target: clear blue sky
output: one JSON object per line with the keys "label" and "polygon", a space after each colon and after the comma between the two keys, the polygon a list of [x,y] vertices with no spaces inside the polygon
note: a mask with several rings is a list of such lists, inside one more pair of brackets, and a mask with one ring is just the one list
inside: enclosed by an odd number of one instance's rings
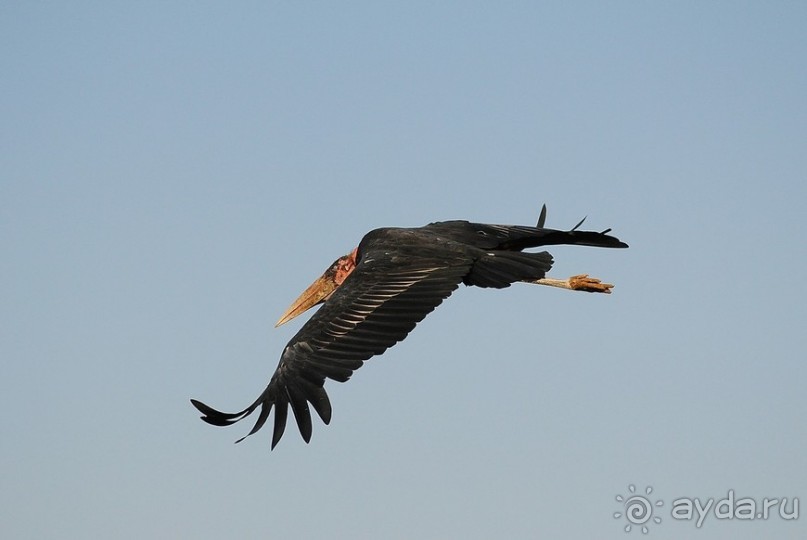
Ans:
{"label": "clear blue sky", "polygon": [[[664,502],[647,538],[806,538],[807,518],[745,521],[707,517],[702,527],[670,517],[673,499],[800,497],[807,507],[807,374],[805,205],[807,198],[807,6],[801,2],[504,2],[276,2],[5,2],[0,9],[0,334],[0,534],[7,539],[434,538],[633,538],[615,495],[645,494]],[[379,226],[417,226],[443,218],[532,225],[545,202],[550,226],[570,227],[586,214],[591,229],[611,228],[631,249],[553,248],[558,278],[585,271],[617,284],[613,296],[597,296],[523,285],[500,291],[463,288],[421,324],[406,341],[370,362],[346,384],[328,384],[335,414],[330,427],[317,422],[310,446],[292,428],[271,454],[266,431],[233,446],[250,425],[218,430],[199,421],[189,397],[232,411],[250,403],[266,384],[284,346],[305,318],[274,330],[278,315],[333,259],[354,247],[366,231]]]}

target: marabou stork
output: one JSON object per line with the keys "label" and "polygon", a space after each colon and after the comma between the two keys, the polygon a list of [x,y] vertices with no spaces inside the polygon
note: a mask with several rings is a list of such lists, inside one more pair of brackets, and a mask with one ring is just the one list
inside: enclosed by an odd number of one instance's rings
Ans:
{"label": "marabou stork", "polygon": [[620,248],[629,247],[607,232],[577,231],[582,222],[567,232],[543,227],[547,209],[544,205],[537,226],[511,226],[452,221],[438,222],[416,228],[380,228],[367,233],[353,251],[335,261],[291,306],[278,321],[277,327],[318,304],[324,304],[285,346],[278,365],[267,387],[253,403],[238,413],[222,413],[196,400],[190,401],[202,414],[202,420],[215,426],[228,426],[261,409],[253,429],[237,443],[262,428],[274,407],[275,413],[271,449],[275,447],[284,433],[290,405],[303,440],[308,443],[313,432],[309,403],[326,425],[330,422],[332,411],[330,401],[323,387],[327,378],[344,383],[367,360],[403,340],[424,317],[433,310],[461,284],[487,288],[505,288],[518,281],[592,292],[610,293],[611,285],[585,275],[559,280],[544,277],[554,262],[549,252],[523,252],[527,248],[560,244]]}

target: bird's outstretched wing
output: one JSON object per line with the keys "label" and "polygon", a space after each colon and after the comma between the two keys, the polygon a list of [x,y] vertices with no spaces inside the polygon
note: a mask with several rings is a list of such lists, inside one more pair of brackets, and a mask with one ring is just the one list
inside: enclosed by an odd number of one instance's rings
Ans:
{"label": "bird's outstretched wing", "polygon": [[457,288],[473,263],[473,259],[459,254],[449,259],[442,253],[440,258],[407,256],[405,265],[392,260],[386,251],[381,247],[365,251],[355,270],[289,342],[283,352],[278,366],[267,387],[254,403],[238,413],[222,413],[196,400],[191,401],[203,415],[202,419],[213,425],[226,426],[245,418],[260,407],[258,419],[248,436],[258,431],[265,424],[274,406],[275,412],[272,445],[273,449],[283,435],[290,405],[303,439],[308,442],[313,432],[309,403],[327,425],[331,419],[331,406],[323,386],[327,377],[343,383],[370,357],[380,354],[407,336],[417,324]]}

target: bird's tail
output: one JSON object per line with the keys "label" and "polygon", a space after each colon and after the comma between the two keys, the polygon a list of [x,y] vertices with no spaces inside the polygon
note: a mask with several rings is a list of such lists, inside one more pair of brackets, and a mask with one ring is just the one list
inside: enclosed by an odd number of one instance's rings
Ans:
{"label": "bird's tail", "polygon": [[572,229],[566,231],[544,228],[547,214],[547,209],[545,203],[542,207],[536,227],[542,231],[537,235],[540,239],[536,245],[579,245],[596,247],[617,248],[626,248],[629,246],[615,237],[608,235],[611,230],[610,228],[601,232],[585,231],[578,230],[581,225],[585,222],[586,217],[580,220]]}
{"label": "bird's tail", "polygon": [[600,232],[577,230],[582,222],[568,231],[537,227],[517,226],[496,226],[496,230],[499,234],[500,241],[497,248],[506,250],[519,251],[525,249],[553,245],[575,245],[610,248],[625,248],[629,246],[617,238],[608,234],[612,229],[607,229]]}
{"label": "bird's tail", "polygon": [[540,238],[539,246],[554,245],[575,245],[610,248],[627,248],[629,245],[621,241],[617,238],[608,234],[612,229],[607,229],[601,232],[587,231],[582,231],[574,229],[568,231],[564,231],[551,229],[543,229]]}

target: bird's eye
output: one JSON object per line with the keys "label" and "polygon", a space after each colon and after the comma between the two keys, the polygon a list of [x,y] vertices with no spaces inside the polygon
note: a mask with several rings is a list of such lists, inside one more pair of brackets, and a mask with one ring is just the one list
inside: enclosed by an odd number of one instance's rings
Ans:
{"label": "bird's eye", "polygon": [[485,231],[479,230],[477,232],[478,235],[483,236],[487,236],[487,233]]}

